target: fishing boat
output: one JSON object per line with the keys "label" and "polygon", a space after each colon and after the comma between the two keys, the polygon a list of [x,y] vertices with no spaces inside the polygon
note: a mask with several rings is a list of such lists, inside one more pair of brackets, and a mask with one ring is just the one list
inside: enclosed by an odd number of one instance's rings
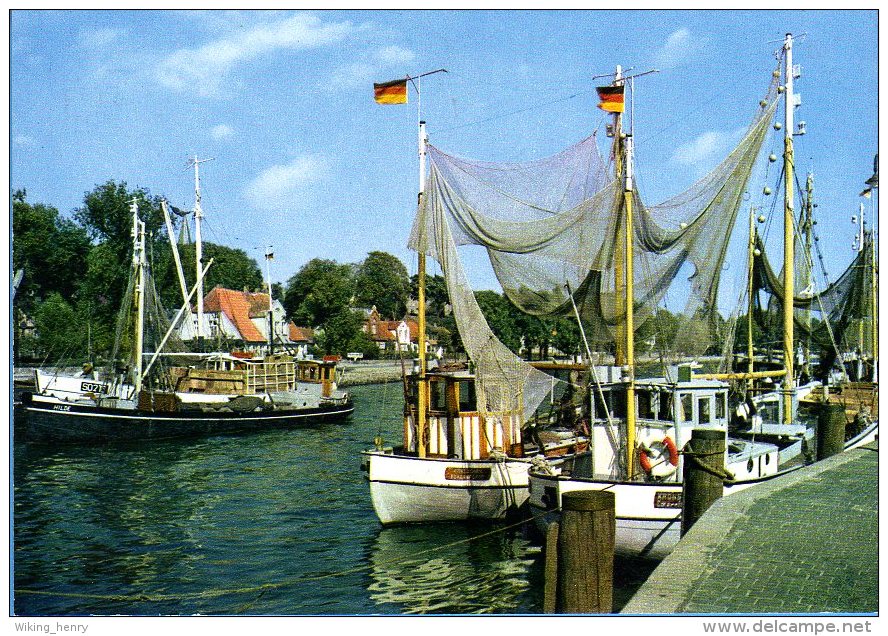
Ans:
{"label": "fishing boat", "polygon": [[[435,150],[432,160],[432,189],[425,193],[425,163],[429,148],[424,121],[420,123],[419,145],[420,167],[419,207],[409,246],[418,253],[418,293],[419,357],[415,370],[405,377],[405,406],[402,444],[388,446],[380,437],[375,448],[362,452],[362,469],[366,472],[374,510],[383,525],[428,521],[498,520],[520,511],[527,500],[528,470],[533,463],[557,464],[587,449],[587,436],[579,429],[585,400],[565,401],[564,417],[549,418],[547,408],[537,409],[547,396],[551,398],[566,387],[583,389],[582,380],[558,380],[558,372],[580,372],[569,364],[529,364],[507,348],[491,331],[464,276],[449,230],[437,235],[427,230],[441,220],[440,205],[447,195],[447,187],[439,178],[438,164],[444,156]],[[437,260],[444,273],[450,300],[471,366],[429,368],[426,352],[425,286],[427,252]]]}
{"label": "fishing boat", "polygon": [[[595,397],[602,405],[593,409],[591,455],[560,468],[532,468],[530,472],[530,507],[542,529],[557,515],[564,493],[583,490],[605,490],[615,493],[617,553],[661,559],[668,554],[680,539],[683,467],[688,458],[685,446],[695,428],[725,433],[725,496],[781,477],[805,465],[809,453],[786,450],[803,450],[813,425],[802,416],[803,408],[821,409],[826,399],[843,403],[847,421],[844,449],[852,449],[878,438],[878,415],[865,407],[876,403],[877,384],[810,385],[800,390],[793,328],[800,323],[794,309],[819,307],[825,313],[824,328],[844,331],[849,325],[849,298],[874,298],[875,282],[874,233],[861,238],[862,252],[841,279],[820,294],[807,290],[796,293],[793,172],[794,111],[800,105],[793,93],[793,80],[800,76],[792,61],[793,37],[788,33],[778,56],[781,63],[773,76],[780,84],[771,88],[743,141],[735,152],[758,156],[762,142],[754,137],[772,123],[781,95],[784,106],[784,121],[773,126],[784,131],[784,262],[782,276],[776,276],[763,259],[764,247],[750,234],[750,267],[757,267],[759,283],[780,297],[783,337],[781,370],[755,370],[751,343],[746,371],[697,376],[688,367],[656,380],[635,380],[632,370],[632,308],[637,302],[630,285],[621,286],[626,308],[621,317],[628,380],[603,384]],[[777,420],[769,430],[760,415],[753,427],[732,423],[734,408],[727,403],[728,380],[747,382],[766,377],[777,379],[777,387],[737,406],[747,413],[771,403]],[[617,150],[623,157],[623,170],[617,173],[623,184],[625,203],[620,209],[628,228],[633,222],[632,204],[639,201],[631,180],[631,128],[623,143],[617,134]],[[627,230],[621,264],[626,280],[633,281],[631,249],[647,247]],[[726,172],[724,163],[713,171],[728,189],[735,178],[742,193],[750,170]],[[875,345],[875,302],[871,299],[872,341]],[[627,84],[617,71],[612,89]],[[735,215],[741,199],[737,199],[726,212]],[[621,116],[616,113],[614,127],[620,132]],[[875,370],[877,349],[873,346],[871,361]],[[712,265],[721,268],[724,252]],[[620,403],[620,408],[607,410],[607,404]],[[868,275],[862,275],[867,262],[872,266]],[[733,222],[721,226],[729,230]]]}
{"label": "fishing boat", "polygon": [[[133,344],[128,362],[104,377],[89,368],[76,376],[36,372],[35,392],[23,395],[23,416],[15,431],[18,439],[40,442],[84,442],[156,439],[245,432],[295,426],[305,426],[343,418],[354,411],[350,395],[335,388],[335,360],[315,361],[295,361],[288,356],[269,356],[258,361],[211,355],[202,366],[164,368],[161,355],[199,286],[195,284],[173,321],[169,321],[159,304],[146,259],[144,223],[139,219],[137,201],[131,203],[133,254],[129,291],[122,306],[134,312],[122,311],[120,333]],[[144,351],[148,326],[159,337],[154,353]],[[200,282],[213,260],[197,275]]]}

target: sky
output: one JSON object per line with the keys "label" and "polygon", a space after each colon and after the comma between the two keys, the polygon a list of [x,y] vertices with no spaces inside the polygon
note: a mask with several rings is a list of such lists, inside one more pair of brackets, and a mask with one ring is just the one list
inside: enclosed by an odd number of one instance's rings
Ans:
{"label": "sky", "polygon": [[[69,216],[95,186],[114,179],[165,197],[177,208],[191,209],[195,197],[190,158],[213,159],[200,165],[205,240],[243,249],[263,268],[264,247],[273,246],[272,280],[283,283],[313,257],[358,263],[373,249],[395,254],[415,274],[415,257],[406,247],[418,190],[417,119],[427,120],[430,142],[447,153],[489,161],[525,161],[552,155],[604,126],[594,89],[618,64],[637,72],[660,70],[636,81],[635,128],[638,182],[646,203],[656,203],[682,191],[720,161],[739,138],[766,89],[785,32],[796,34],[795,62],[803,68],[795,88],[803,97],[795,119],[806,121],[807,135],[796,139],[796,160],[801,174],[813,170],[825,261],[835,277],[852,259],[852,218],[877,151],[878,47],[877,13],[873,10],[843,11],[417,11],[413,10],[363,11],[17,11],[10,14],[10,189],[26,189],[28,202],[52,205]],[[371,84],[440,69],[449,71],[422,79],[421,104],[411,90],[409,105],[377,105]],[[500,289],[482,254],[467,257],[470,282],[475,289]],[[741,255],[727,265],[734,275],[743,268]],[[782,153],[782,140],[775,136],[767,151]]]}

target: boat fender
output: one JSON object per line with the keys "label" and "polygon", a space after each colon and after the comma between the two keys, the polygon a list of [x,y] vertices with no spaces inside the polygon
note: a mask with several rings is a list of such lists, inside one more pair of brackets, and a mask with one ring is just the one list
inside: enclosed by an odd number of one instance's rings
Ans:
{"label": "boat fender", "polygon": [[674,473],[678,465],[679,453],[674,441],[669,436],[665,436],[661,441],[656,441],[641,445],[638,449],[638,458],[640,466],[648,475],[655,477],[665,477]]}

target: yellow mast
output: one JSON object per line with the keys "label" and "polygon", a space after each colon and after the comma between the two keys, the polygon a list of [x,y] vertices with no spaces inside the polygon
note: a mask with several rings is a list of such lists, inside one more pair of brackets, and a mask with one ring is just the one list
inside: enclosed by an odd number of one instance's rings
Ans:
{"label": "yellow mast", "polygon": [[791,425],[794,388],[794,310],[793,299],[795,294],[794,287],[794,240],[793,182],[794,170],[793,130],[793,116],[796,105],[793,93],[792,34],[786,34],[784,45],[785,75],[785,90],[784,173],[784,268],[783,285],[784,289],[783,318],[784,335],[783,342],[783,350],[785,374],[782,405],[782,423]]}
{"label": "yellow mast", "polygon": [[[615,270],[614,274],[615,288],[615,310],[618,317],[623,316],[625,304],[625,296],[621,294],[625,286],[625,272],[624,268],[625,250],[625,242],[618,239],[615,244],[614,263]],[[614,139],[613,150],[615,166],[615,176],[620,179],[624,173],[623,157],[624,149],[622,127],[622,112],[614,112]],[[625,346],[625,334],[626,330],[625,323],[620,319],[616,325],[615,350],[614,365],[619,366],[625,365],[627,360],[627,352]],[[614,85],[618,87],[622,82],[622,71],[621,66],[616,66]]]}
{"label": "yellow mast", "polygon": [[750,206],[749,221],[748,267],[747,286],[748,304],[747,327],[747,347],[748,363],[747,367],[749,376],[748,383],[748,387],[753,387],[754,358],[753,323],[754,299],[753,279],[755,248],[755,241],[756,237],[755,230],[754,208]]}
{"label": "yellow mast", "polygon": [[628,371],[627,402],[626,411],[627,433],[627,479],[632,480],[634,476],[635,437],[636,431],[634,356],[634,300],[633,228],[632,205],[633,192],[632,173],[632,135],[625,137],[626,158],[624,190],[625,224],[626,229],[624,241],[625,261],[625,310],[626,364]]}
{"label": "yellow mast", "polygon": [[[426,454],[425,432],[426,428],[426,416],[428,400],[428,387],[426,375],[426,305],[425,301],[426,283],[426,263],[425,246],[421,245],[418,254],[418,338],[419,360],[419,380],[417,386],[418,399],[417,408],[417,453],[420,458],[424,458]],[[418,197],[418,204],[422,206],[425,184],[426,134],[424,121],[420,121],[419,128],[420,187]]]}

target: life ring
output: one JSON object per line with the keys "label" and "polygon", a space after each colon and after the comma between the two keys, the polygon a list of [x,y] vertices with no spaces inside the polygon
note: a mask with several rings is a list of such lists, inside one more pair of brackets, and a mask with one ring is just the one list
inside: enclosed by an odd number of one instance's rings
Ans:
{"label": "life ring", "polygon": [[675,443],[669,436],[665,436],[661,441],[655,441],[640,445],[638,449],[638,460],[641,467],[649,476],[662,478],[674,473],[678,465],[679,453]]}

